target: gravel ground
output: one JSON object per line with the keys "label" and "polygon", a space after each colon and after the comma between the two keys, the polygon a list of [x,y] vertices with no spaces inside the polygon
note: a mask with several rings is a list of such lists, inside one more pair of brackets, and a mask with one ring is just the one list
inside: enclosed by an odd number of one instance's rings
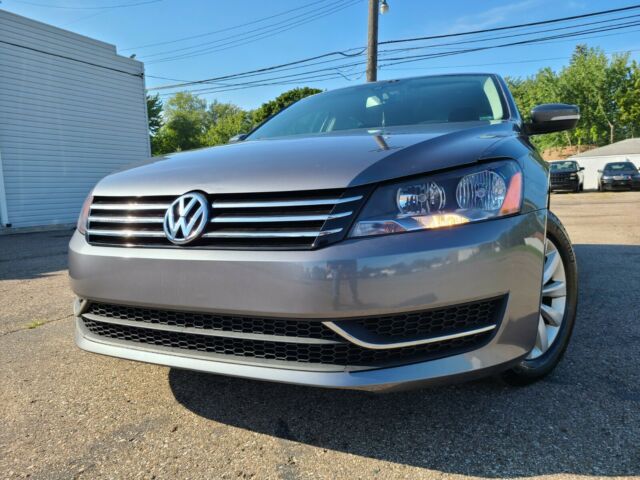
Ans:
{"label": "gravel ground", "polygon": [[0,478],[275,478],[370,478],[539,477],[554,478],[640,476],[640,213],[640,192],[553,195],[552,207],[566,225],[576,247],[580,272],[580,299],[578,323],[566,357],[551,377],[535,385],[519,389],[506,388],[494,380],[384,395],[305,388],[220,377],[119,360],[82,352],[72,344],[71,295],[64,272],[69,231],[0,236]]}

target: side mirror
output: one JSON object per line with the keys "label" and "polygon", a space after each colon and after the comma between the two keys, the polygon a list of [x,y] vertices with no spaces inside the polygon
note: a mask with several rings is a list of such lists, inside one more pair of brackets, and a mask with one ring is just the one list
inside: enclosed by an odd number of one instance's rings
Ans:
{"label": "side mirror", "polygon": [[585,167],[579,167],[579,171],[584,171],[585,169]]}
{"label": "side mirror", "polygon": [[531,122],[524,125],[528,135],[534,135],[550,133],[573,129],[580,118],[580,111],[578,106],[565,104],[543,104],[533,108],[531,112]]}
{"label": "side mirror", "polygon": [[598,173],[602,173],[604,171],[601,170],[597,170]]}
{"label": "side mirror", "polygon": [[240,133],[230,138],[228,142],[229,144],[241,142],[241,141],[245,140],[248,135],[249,134],[244,133]]}

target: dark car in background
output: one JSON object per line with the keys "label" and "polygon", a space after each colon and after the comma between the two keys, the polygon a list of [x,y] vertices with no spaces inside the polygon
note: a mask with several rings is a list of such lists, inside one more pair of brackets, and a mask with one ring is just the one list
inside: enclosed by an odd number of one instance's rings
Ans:
{"label": "dark car in background", "polygon": [[550,163],[550,187],[551,191],[568,191],[579,192],[583,190],[584,178],[584,167],[581,167],[576,161],[567,160],[563,161],[558,161]]}
{"label": "dark car in background", "polygon": [[640,173],[637,167],[631,162],[627,161],[625,162],[617,162],[607,163],[603,169],[598,171],[598,191],[617,190],[640,189]]}

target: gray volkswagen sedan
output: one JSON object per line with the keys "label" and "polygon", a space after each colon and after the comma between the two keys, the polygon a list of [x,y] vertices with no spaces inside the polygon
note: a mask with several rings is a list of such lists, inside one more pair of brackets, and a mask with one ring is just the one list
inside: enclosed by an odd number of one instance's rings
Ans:
{"label": "gray volkswagen sedan", "polygon": [[529,140],[531,136],[573,128],[580,117],[577,106],[550,103],[535,108],[524,122],[503,79],[493,73],[433,76],[372,83],[321,93],[297,102],[229,145],[169,155],[102,179],[87,198],[70,244],[69,267],[72,287],[75,292],[76,342],[82,349],[121,358],[239,377],[317,386],[381,391],[495,375],[514,385],[528,384],[546,375],[558,364],[569,341],[576,317],[577,275],[575,255],[563,226],[548,209],[549,170]]}

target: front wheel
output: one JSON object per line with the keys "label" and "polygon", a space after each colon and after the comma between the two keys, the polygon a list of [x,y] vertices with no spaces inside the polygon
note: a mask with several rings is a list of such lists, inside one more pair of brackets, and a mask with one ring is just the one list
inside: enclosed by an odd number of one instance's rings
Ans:
{"label": "front wheel", "polygon": [[559,220],[553,213],[549,212],[547,222],[547,237],[545,243],[545,255],[541,294],[541,300],[535,344],[529,355],[516,366],[502,374],[502,379],[510,385],[525,385],[535,382],[550,373],[560,361],[568,345],[574,325],[577,311],[577,268],[575,256],[569,237]]}

